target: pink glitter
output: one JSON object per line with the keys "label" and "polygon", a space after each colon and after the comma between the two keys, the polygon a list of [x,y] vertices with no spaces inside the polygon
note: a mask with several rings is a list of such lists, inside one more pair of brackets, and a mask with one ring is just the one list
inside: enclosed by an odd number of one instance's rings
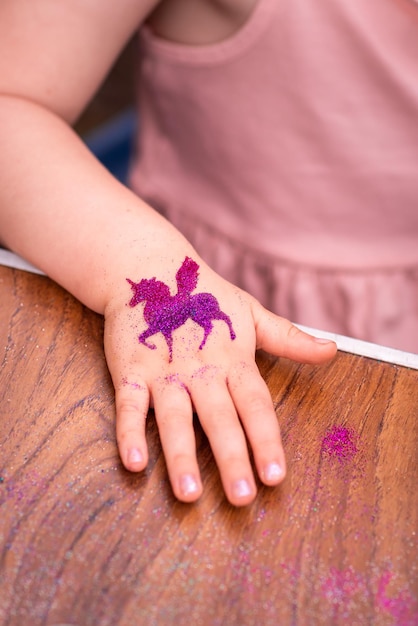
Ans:
{"label": "pink glitter", "polygon": [[339,426],[334,426],[329,430],[328,430],[322,442],[321,452],[331,457],[337,458],[340,463],[351,461],[358,451],[356,443],[356,435],[354,431],[345,427]]}
{"label": "pink glitter", "polygon": [[168,286],[154,277],[150,279],[142,279],[138,284],[128,279],[134,294],[128,305],[133,307],[140,303],[145,301],[144,318],[149,327],[138,337],[139,342],[151,349],[157,348],[154,344],[147,342],[148,338],[159,332],[163,334],[169,349],[169,361],[172,362],[173,331],[185,323],[190,318],[204,329],[204,337],[198,349],[202,349],[213,327],[212,320],[223,320],[228,326],[232,341],[236,336],[229,316],[221,311],[218,301],[212,294],[204,293],[191,294],[197,285],[199,265],[187,256],[176,274],[177,294],[172,297]]}
{"label": "pink glitter", "polygon": [[388,596],[387,589],[393,577],[392,573],[387,571],[380,578],[378,583],[377,602],[381,609],[391,615],[394,619],[396,624],[400,626],[415,626],[418,622],[418,606],[417,597],[414,598],[406,588],[402,589],[396,594]]}
{"label": "pink glitter", "polygon": [[343,603],[347,604],[357,596],[364,596],[367,591],[367,586],[361,573],[357,572],[351,567],[342,570],[332,567],[330,573],[322,585],[322,590],[326,599],[333,605],[338,606]]}
{"label": "pink glitter", "polygon": [[[389,618],[385,623],[400,626],[415,626],[418,622],[417,598],[412,595],[406,586],[397,591],[393,590],[393,596],[388,596],[387,588],[394,577],[390,571],[383,571],[377,580],[372,580],[363,573],[358,572],[350,567],[345,569],[331,568],[329,575],[322,585],[322,591],[327,602],[342,614],[349,615],[357,603],[362,599],[366,602],[373,600],[380,612],[385,618]],[[376,582],[377,590],[375,596],[371,590]]]}

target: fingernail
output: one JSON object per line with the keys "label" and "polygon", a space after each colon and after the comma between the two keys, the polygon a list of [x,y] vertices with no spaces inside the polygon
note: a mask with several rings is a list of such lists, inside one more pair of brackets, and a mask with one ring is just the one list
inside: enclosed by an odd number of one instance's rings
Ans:
{"label": "fingernail", "polygon": [[180,489],[183,496],[188,496],[193,494],[198,491],[198,484],[196,480],[192,474],[186,474],[180,477]]}
{"label": "fingernail", "polygon": [[319,344],[327,344],[334,343],[333,341],[325,338],[315,337],[314,338],[315,342]]}
{"label": "fingernail", "polygon": [[232,491],[234,496],[238,498],[242,498],[251,495],[252,492],[251,487],[248,481],[244,479],[240,479],[242,480],[237,480],[232,486]]}
{"label": "fingernail", "polygon": [[280,479],[283,475],[283,470],[281,466],[276,462],[273,462],[268,465],[267,466],[265,470],[265,479],[270,482],[275,482]]}
{"label": "fingernail", "polygon": [[133,449],[128,450],[127,459],[129,463],[138,463],[142,462],[143,458],[143,457],[139,449],[135,448],[131,448]]}

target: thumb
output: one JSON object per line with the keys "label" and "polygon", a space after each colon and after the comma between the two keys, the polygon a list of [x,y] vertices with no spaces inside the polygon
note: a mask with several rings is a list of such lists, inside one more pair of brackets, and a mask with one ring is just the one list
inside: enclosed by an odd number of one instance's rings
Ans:
{"label": "thumb", "polygon": [[257,348],[261,348],[265,351],[278,356],[282,356],[303,363],[322,363],[331,359],[336,355],[337,347],[333,341],[315,337],[299,329],[288,320],[270,312],[257,302],[253,311],[256,331]]}

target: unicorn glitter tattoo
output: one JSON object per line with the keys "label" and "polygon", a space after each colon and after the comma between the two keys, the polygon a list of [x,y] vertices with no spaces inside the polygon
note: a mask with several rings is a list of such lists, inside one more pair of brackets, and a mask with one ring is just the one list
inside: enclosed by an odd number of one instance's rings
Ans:
{"label": "unicorn glitter tattoo", "polygon": [[177,292],[173,297],[168,286],[154,277],[150,279],[142,279],[138,284],[127,278],[134,294],[128,305],[133,307],[142,302],[146,303],[144,309],[144,318],[148,325],[147,329],[138,336],[139,342],[151,349],[156,349],[155,345],[146,340],[161,331],[165,339],[169,350],[169,361],[172,362],[173,340],[172,333],[190,318],[204,329],[204,335],[199,348],[201,350],[213,328],[213,320],[223,320],[229,328],[231,340],[234,340],[236,336],[230,318],[220,308],[217,300],[211,293],[197,293],[192,295],[192,291],[197,287],[199,266],[192,258],[186,257],[176,274]]}

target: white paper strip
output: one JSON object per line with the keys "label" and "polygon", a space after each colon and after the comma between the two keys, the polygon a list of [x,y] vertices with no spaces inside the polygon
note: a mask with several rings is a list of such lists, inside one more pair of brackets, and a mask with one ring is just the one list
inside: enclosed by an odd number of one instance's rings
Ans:
{"label": "white paper strip", "polygon": [[31,264],[27,261],[16,254],[10,251],[0,248],[0,265],[2,265],[17,269],[24,270],[33,273],[44,275],[44,272],[43,272]]}
{"label": "white paper strip", "polygon": [[330,339],[336,342],[338,349],[342,351],[390,363],[405,366],[414,369],[418,369],[418,354],[411,353],[380,345],[325,331],[315,329],[297,324],[294,324],[300,329],[316,337]]}

